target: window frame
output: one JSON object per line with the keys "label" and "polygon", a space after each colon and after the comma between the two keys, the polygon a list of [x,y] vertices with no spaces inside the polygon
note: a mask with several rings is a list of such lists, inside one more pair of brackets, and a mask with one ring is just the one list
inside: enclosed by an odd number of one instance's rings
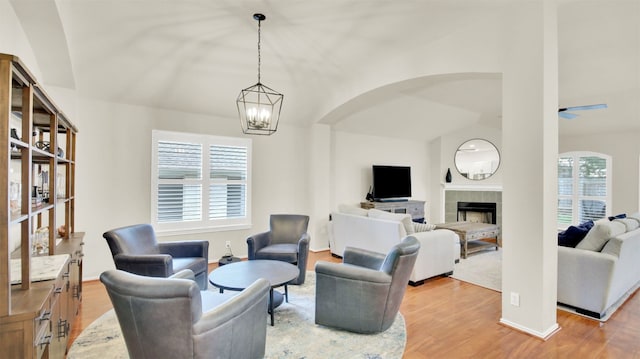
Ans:
{"label": "window frame", "polygon": [[[570,151],[558,154],[558,165],[561,158],[566,158],[570,157],[573,159],[572,184],[572,195],[561,195],[560,190],[559,181],[557,188],[558,203],[562,199],[570,199],[572,204],[571,211],[571,223],[565,225],[558,222],[557,224],[559,229],[565,229],[571,225],[577,225],[582,222],[579,217],[580,203],[581,200],[603,200],[605,203],[605,217],[611,216],[612,188],[612,157],[607,154],[589,151]],[[605,184],[606,196],[588,196],[579,194],[580,172],[578,167],[576,170],[576,164],[580,164],[579,160],[584,157],[597,157],[605,160],[606,164],[606,180]]]}
{"label": "window frame", "polygon": [[[251,228],[251,194],[252,140],[247,138],[241,138],[158,130],[153,129],[152,134],[152,151],[151,178],[151,206],[150,210],[151,222],[157,232],[164,234],[182,234],[225,231]],[[162,183],[176,183],[201,184],[201,221],[183,221],[164,223],[158,223],[158,186]],[[158,144],[162,141],[169,141],[189,143],[202,145],[201,179],[168,180],[160,180],[158,174]],[[221,183],[238,184],[245,184],[245,217],[217,219],[209,219],[209,185]],[[209,148],[214,145],[245,147],[247,151],[246,180],[222,180],[210,178]]]}

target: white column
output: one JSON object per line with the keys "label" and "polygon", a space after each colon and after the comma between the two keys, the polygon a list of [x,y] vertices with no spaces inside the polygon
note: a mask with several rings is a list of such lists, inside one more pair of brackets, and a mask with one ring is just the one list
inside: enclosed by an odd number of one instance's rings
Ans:
{"label": "white column", "polygon": [[309,178],[310,217],[309,232],[311,237],[310,250],[321,250],[328,249],[329,245],[327,228],[328,224],[328,219],[331,209],[330,204],[331,192],[331,168],[330,164],[331,136],[331,129],[329,125],[315,124],[311,126],[310,143]]}
{"label": "white column", "polygon": [[[557,205],[558,89],[557,12],[555,1],[540,0],[535,2],[519,3],[514,9],[505,29],[506,46],[503,88],[503,239],[502,323],[543,338],[550,336],[558,329],[556,319],[557,279],[557,244],[556,219]],[[517,305],[511,304],[518,296]]]}

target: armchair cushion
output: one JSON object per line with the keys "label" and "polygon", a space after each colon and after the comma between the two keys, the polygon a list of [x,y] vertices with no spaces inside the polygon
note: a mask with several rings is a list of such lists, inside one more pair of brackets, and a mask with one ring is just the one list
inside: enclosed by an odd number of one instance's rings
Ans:
{"label": "armchair cushion", "polygon": [[291,263],[296,263],[298,259],[298,245],[291,243],[281,243],[279,244],[273,244],[269,246],[263,248],[257,251],[256,255],[256,259],[260,259],[275,260],[283,261]]}

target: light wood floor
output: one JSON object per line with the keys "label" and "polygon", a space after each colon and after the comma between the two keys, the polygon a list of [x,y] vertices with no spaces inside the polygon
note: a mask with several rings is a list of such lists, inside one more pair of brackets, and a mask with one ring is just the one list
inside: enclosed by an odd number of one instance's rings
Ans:
{"label": "light wood floor", "polygon": [[[476,286],[450,278],[440,277],[429,280],[419,287],[408,287],[401,308],[407,327],[407,342],[404,358],[616,358],[640,358],[640,295],[635,294],[604,324],[558,310],[558,320],[561,330],[546,341],[531,336],[498,323],[501,315],[501,293]],[[70,338],[70,344],[85,327],[112,307],[104,288],[99,281],[88,281],[83,284],[83,301]],[[313,270],[316,260],[340,261],[326,252],[310,253],[308,269]],[[218,265],[212,264],[209,269],[213,269]]]}

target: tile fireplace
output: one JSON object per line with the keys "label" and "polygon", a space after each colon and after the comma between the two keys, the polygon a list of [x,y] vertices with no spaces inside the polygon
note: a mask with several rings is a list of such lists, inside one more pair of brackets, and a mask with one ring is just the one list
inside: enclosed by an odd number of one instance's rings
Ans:
{"label": "tile fireplace", "polygon": [[496,224],[497,217],[496,214],[497,204],[494,202],[457,202],[457,221],[465,221],[477,223],[485,223]]}
{"label": "tile fireplace", "polygon": [[[451,222],[464,221],[496,224],[501,228],[502,216],[502,192],[499,190],[489,190],[447,189],[444,191],[445,203],[445,222],[449,223]],[[463,208],[458,208],[460,204]]]}

